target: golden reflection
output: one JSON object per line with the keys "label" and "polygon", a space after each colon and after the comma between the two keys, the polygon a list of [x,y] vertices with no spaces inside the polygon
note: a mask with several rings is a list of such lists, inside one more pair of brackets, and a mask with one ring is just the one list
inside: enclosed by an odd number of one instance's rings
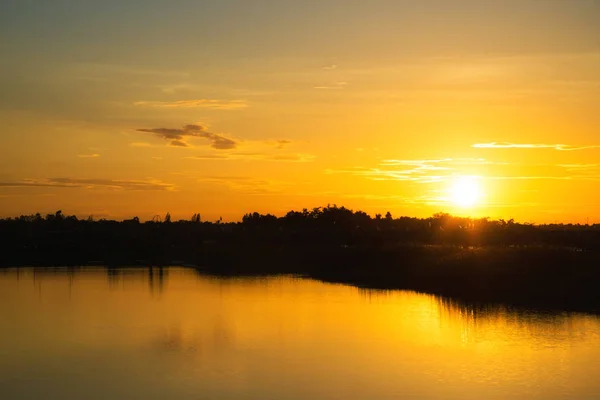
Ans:
{"label": "golden reflection", "polygon": [[[254,398],[395,398],[399,395],[430,398],[488,398],[494,395],[504,398],[549,398],[576,393],[572,390],[600,390],[593,377],[600,373],[600,321],[594,316],[517,311],[506,307],[466,305],[434,296],[405,291],[375,291],[290,277],[231,279],[198,275],[195,271],[176,268],[132,269],[35,269],[5,270],[0,273],[0,340],[3,357],[0,363],[0,375],[13,378],[32,373],[31,368],[41,368],[53,359],[55,371],[67,371],[73,362],[81,366],[84,376],[87,366],[103,362],[119,365],[118,372],[105,370],[105,378],[120,379],[127,388],[166,397],[203,393],[211,398],[255,394]],[[138,379],[150,376],[142,390]],[[40,390],[50,390],[41,383]]]}

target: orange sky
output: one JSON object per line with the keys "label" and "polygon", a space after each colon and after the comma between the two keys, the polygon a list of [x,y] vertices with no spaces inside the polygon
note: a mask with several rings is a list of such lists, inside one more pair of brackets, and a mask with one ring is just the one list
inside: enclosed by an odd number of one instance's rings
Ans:
{"label": "orange sky", "polygon": [[[439,212],[536,222],[600,222],[600,112],[600,3],[592,0],[420,1],[205,1],[201,2],[113,1],[29,1],[3,6],[0,15],[1,52],[0,81],[0,216],[53,212],[120,219],[137,215],[144,220],[169,211],[178,220],[199,212],[205,220],[237,220],[248,211],[282,214],[291,209],[336,204],[366,211],[423,217]],[[475,206],[459,207],[452,197],[454,183],[463,176],[473,176],[481,195]]]}

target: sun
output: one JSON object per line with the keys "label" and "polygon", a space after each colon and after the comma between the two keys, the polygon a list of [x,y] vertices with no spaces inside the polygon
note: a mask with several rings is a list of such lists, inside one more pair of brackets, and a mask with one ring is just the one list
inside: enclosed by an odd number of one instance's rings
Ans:
{"label": "sun", "polygon": [[468,176],[460,176],[455,179],[451,188],[451,197],[454,204],[463,208],[468,208],[476,206],[480,202],[482,195],[478,177]]}

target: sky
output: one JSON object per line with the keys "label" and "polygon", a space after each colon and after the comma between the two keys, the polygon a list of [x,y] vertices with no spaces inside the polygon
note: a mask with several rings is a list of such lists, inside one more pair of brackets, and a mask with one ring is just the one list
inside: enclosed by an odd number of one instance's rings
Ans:
{"label": "sky", "polygon": [[476,217],[514,218],[522,222],[600,222],[600,0],[368,0],[168,0],[53,0],[0,1],[0,161],[0,217],[60,211],[82,217],[147,219],[170,212],[174,219],[186,219],[199,212],[204,220],[238,221],[247,211],[284,215],[287,211],[333,204],[374,213],[427,217],[437,212]]}

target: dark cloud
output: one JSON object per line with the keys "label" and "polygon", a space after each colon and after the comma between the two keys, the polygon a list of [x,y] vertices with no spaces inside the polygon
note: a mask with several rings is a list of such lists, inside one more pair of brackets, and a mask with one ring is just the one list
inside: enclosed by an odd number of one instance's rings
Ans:
{"label": "dark cloud", "polygon": [[218,135],[214,135],[208,138],[213,141],[212,147],[216,149],[232,149],[236,148],[237,144],[236,142],[230,139]]}
{"label": "dark cloud", "polygon": [[211,147],[221,150],[229,149],[233,149],[237,147],[237,142],[224,136],[208,132],[204,126],[200,125],[189,124],[180,129],[174,128],[163,128],[137,129],[138,132],[150,133],[166,140],[170,140],[170,146],[187,147],[186,138],[193,137],[205,138],[212,142]]}
{"label": "dark cloud", "polygon": [[278,149],[282,149],[288,145],[292,143],[292,141],[288,140],[276,140],[276,148]]}
{"label": "dark cloud", "polygon": [[7,182],[0,182],[0,187],[12,188],[13,187],[67,187],[65,188],[72,187],[76,187],[78,186],[56,182],[49,180],[38,181],[34,180],[21,180],[23,181]]}
{"label": "dark cloud", "polygon": [[180,147],[186,147],[188,146],[187,143],[184,142],[179,140],[172,140],[170,144],[171,146]]}
{"label": "dark cloud", "polygon": [[121,180],[99,179],[73,178],[48,178],[50,179],[30,180],[25,180],[10,182],[0,182],[0,187],[46,187],[69,188],[104,189],[121,190],[135,190],[139,191],[158,190],[172,190],[174,185],[154,180],[139,181],[135,180]]}

